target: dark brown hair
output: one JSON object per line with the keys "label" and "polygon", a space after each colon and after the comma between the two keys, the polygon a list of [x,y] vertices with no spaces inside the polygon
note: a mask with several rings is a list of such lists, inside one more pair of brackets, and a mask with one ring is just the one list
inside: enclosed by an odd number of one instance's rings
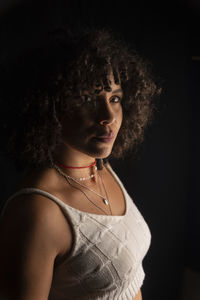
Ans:
{"label": "dark brown hair", "polygon": [[[2,118],[2,123],[5,151],[14,161],[18,169],[28,166],[51,166],[52,155],[56,147],[61,141],[61,127],[60,118],[61,114],[68,113],[82,101],[80,96],[77,101],[77,95],[81,95],[81,90],[86,89],[98,93],[101,89],[110,90],[110,83],[108,79],[110,68],[113,72],[114,78],[116,84],[120,83],[124,94],[122,103],[123,111],[123,122],[111,154],[115,158],[119,158],[129,151],[136,151],[144,136],[144,130],[152,119],[155,108],[154,100],[160,91],[152,78],[149,68],[149,64],[145,62],[120,38],[114,38],[113,32],[109,29],[94,29],[78,31],[60,29],[55,31],[37,47],[32,47],[17,58],[16,63],[12,62],[12,74],[7,81],[5,92],[2,96],[2,105],[6,118]],[[9,88],[15,92],[9,93]],[[94,86],[98,87],[95,91]]]}

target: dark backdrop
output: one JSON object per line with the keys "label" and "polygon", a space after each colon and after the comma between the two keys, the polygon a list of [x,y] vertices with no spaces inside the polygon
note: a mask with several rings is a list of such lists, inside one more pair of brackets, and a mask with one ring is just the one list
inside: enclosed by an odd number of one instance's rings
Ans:
{"label": "dark backdrop", "polygon": [[[199,71],[199,51],[196,41],[199,31],[199,4],[195,1],[179,1],[155,3],[148,1],[124,1],[120,3],[116,1],[45,1],[41,3],[28,1],[7,1],[0,1],[1,47],[1,60],[5,62],[12,58],[26,46],[35,42],[42,32],[57,25],[80,21],[89,25],[108,25],[118,32],[145,58],[152,62],[154,74],[159,78],[163,89],[160,99],[160,111],[151,127],[147,131],[145,141],[142,146],[137,160],[131,162],[126,158],[120,162],[113,161],[114,168],[120,176],[130,194],[149,225],[152,235],[152,242],[151,247],[143,263],[146,275],[142,291],[144,300],[160,300],[179,299],[182,283],[183,270],[186,265],[196,269],[200,268],[199,260],[198,247],[200,211],[197,191],[198,165],[198,112],[197,75]],[[21,174],[17,173],[11,163],[1,158],[1,197],[2,203],[14,191]],[[189,17],[193,18],[189,23]]]}

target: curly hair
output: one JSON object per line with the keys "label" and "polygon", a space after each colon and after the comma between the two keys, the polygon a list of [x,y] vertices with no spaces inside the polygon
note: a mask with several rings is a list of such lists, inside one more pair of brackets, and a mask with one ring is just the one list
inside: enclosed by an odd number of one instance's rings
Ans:
{"label": "curly hair", "polygon": [[51,167],[52,155],[57,145],[61,144],[61,134],[62,128],[60,120],[63,114],[70,114],[74,108],[81,105],[84,100],[81,96],[83,90],[89,90],[91,94],[98,93],[103,89],[109,92],[110,88],[109,74],[112,69],[115,83],[121,85],[124,95],[122,103],[123,115],[123,121],[112,151],[111,157],[118,158],[131,151],[136,151],[143,140],[145,129],[152,119],[156,107],[154,99],[161,92],[152,77],[148,64],[120,38],[115,38],[111,29],[88,29],[80,32],[67,29],[59,29],[53,32],[36,47],[31,47],[10,63],[12,72],[7,70],[6,82],[1,99],[2,103],[2,123],[4,142],[4,150],[14,162],[18,170],[28,166],[46,166]]}

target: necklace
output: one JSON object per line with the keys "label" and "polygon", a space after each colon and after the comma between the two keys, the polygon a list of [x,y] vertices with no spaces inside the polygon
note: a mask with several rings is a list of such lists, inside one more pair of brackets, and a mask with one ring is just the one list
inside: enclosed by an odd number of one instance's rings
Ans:
{"label": "necklace", "polygon": [[[91,200],[85,192],[79,188],[71,184],[69,180],[68,182],[72,187],[77,189],[82,192],[89,201],[100,210],[106,214],[107,215],[109,215],[104,209],[100,207],[95,203]],[[111,215],[112,215],[112,211],[110,205],[109,206],[109,207]]]}
{"label": "necklace", "polygon": [[103,180],[102,176],[99,175],[99,177],[101,180],[102,185],[104,189],[105,195],[106,193],[106,198],[108,202],[109,208],[111,214],[112,216],[112,211],[108,196],[105,186]]}
{"label": "necklace", "polygon": [[96,192],[96,191],[81,183],[74,178],[68,175],[63,172],[62,171],[56,164],[54,164],[54,168],[63,176],[66,178],[71,179],[78,184],[83,187],[89,190],[95,194],[103,199],[104,204],[109,205],[109,201],[108,201],[107,197],[103,196],[100,194]]}
{"label": "necklace", "polygon": [[105,186],[101,177],[99,175],[99,177],[101,180],[106,196],[107,197],[103,196],[87,186],[79,182],[74,178],[69,176],[63,172],[62,171],[55,163],[53,166],[57,171],[57,172],[65,178],[69,184],[75,188],[79,189],[92,204],[93,202],[93,204],[107,215],[106,211],[101,208],[91,200],[85,192],[81,189],[71,184],[69,180],[70,179],[77,183],[79,185],[89,190],[95,194],[103,199],[104,204],[108,205],[110,210],[111,216],[112,214],[112,212],[110,204],[108,198],[107,192],[105,188]]}
{"label": "necklace", "polygon": [[[74,178],[70,176],[68,177],[71,178],[73,181],[73,179],[81,181],[83,181],[91,179],[95,176],[97,175],[95,174],[91,174],[90,176],[86,177]],[[96,170],[96,169],[95,168],[95,170]]]}
{"label": "necklace", "polygon": [[[104,184],[102,176],[99,175],[99,177],[101,180],[102,185],[104,189],[104,191],[106,195],[106,199],[109,205],[111,211],[111,209],[110,204],[108,199],[108,195]],[[107,204],[107,203],[106,202],[106,204]],[[111,214],[112,214],[112,213],[111,212]]]}
{"label": "necklace", "polygon": [[[71,180],[83,181],[91,179],[96,176],[96,173],[92,174],[87,177],[81,177],[77,178],[71,177],[71,176],[64,173],[67,177],[68,175],[68,178],[73,179]],[[96,172],[97,168],[96,165],[94,169]]]}
{"label": "necklace", "polygon": [[[57,161],[56,162],[57,167],[59,166],[66,169],[75,169],[88,168],[92,168],[93,166],[93,171],[97,172],[95,171],[97,171],[96,161],[95,159],[95,163],[94,161],[90,166],[84,167],[75,167],[67,166],[63,164],[62,164]],[[67,177],[68,175],[68,178],[80,181],[83,181],[91,179],[97,175],[94,173],[92,174],[87,177],[83,177],[77,178],[71,177],[71,176],[66,174]]]}
{"label": "necklace", "polygon": [[63,168],[68,169],[77,169],[90,168],[94,166],[96,166],[96,159],[91,165],[87,166],[78,167],[70,166],[65,165],[57,161],[56,160],[57,165],[58,165]]}

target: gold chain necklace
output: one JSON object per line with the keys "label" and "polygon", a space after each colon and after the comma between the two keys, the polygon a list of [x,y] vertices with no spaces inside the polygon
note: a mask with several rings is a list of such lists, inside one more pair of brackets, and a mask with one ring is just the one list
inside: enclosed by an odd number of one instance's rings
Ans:
{"label": "gold chain necklace", "polygon": [[55,164],[53,166],[57,172],[65,178],[69,184],[75,188],[79,189],[92,204],[93,204],[107,215],[108,215],[107,212],[100,207],[91,200],[85,192],[81,189],[71,184],[69,179],[70,179],[75,182],[79,185],[87,189],[103,199],[103,202],[104,204],[109,206],[109,209],[112,216],[112,212],[108,197],[106,189],[101,176],[98,177],[102,180],[101,181],[106,195],[106,197],[96,192],[96,191],[81,183],[74,178],[66,174]]}

